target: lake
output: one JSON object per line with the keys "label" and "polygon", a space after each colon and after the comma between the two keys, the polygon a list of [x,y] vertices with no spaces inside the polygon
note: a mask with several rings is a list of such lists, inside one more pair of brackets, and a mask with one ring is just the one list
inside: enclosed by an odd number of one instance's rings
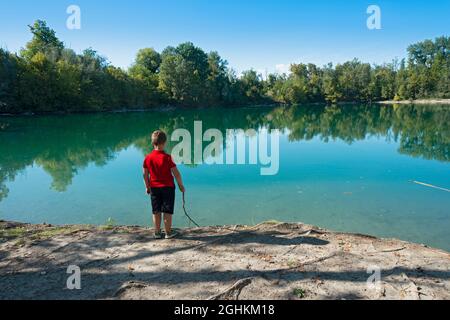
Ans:
{"label": "lake", "polygon": [[[34,223],[71,224],[104,224],[149,225],[151,220],[149,200],[142,181],[142,162],[145,154],[151,151],[149,134],[158,127],[169,133],[184,127],[194,136],[194,121],[202,121],[203,129],[215,128],[225,133],[227,129],[280,130],[279,147],[279,169],[276,175],[261,175],[259,165],[211,165],[203,164],[179,165],[187,190],[187,209],[200,225],[237,224],[254,224],[267,220],[309,223],[334,230],[364,233],[384,237],[394,237],[450,250],[450,192],[445,190],[450,188],[450,106],[403,105],[399,106],[367,106],[350,105],[338,107],[306,106],[226,109],[222,108],[167,110],[143,112],[69,115],[0,117],[0,219]],[[179,227],[190,226],[182,212],[180,195],[178,192],[174,224]],[[412,182],[416,181],[443,188],[434,188]],[[172,142],[168,147],[169,152],[174,146]]]}

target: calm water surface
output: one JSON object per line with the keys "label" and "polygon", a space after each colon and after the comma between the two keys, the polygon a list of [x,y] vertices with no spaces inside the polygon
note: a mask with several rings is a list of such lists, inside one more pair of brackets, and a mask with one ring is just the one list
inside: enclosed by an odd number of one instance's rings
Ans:
{"label": "calm water surface", "polygon": [[[450,192],[415,184],[410,181],[419,181],[450,189],[450,106],[345,106],[339,107],[299,106],[287,108],[255,108],[160,111],[139,113],[25,117],[0,117],[0,219],[37,223],[70,224],[76,223],[105,224],[111,217],[117,224],[148,225],[150,221],[150,205],[143,188],[141,167],[144,155],[150,151],[148,134],[158,127],[171,133],[175,128],[186,128],[193,134],[194,121],[201,120],[204,128],[231,129],[265,128],[280,129],[280,169],[276,176],[261,176],[259,165],[214,165],[180,166],[188,192],[188,209],[201,225],[234,224],[254,224],[265,220],[300,221],[336,230],[365,233],[414,241],[450,250]],[[180,227],[189,225],[182,212],[178,193],[175,224]]]}

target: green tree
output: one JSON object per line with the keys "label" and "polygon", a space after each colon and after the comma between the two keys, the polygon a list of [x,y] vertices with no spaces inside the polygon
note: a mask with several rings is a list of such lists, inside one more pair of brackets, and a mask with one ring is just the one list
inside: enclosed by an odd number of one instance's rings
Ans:
{"label": "green tree", "polygon": [[391,99],[450,98],[450,38],[445,36],[412,44],[407,50],[408,56],[406,60],[379,65],[371,65],[355,59],[335,66],[329,64],[322,67],[306,63],[291,64],[290,74],[262,76],[253,70],[245,71],[239,77],[234,70],[228,68],[227,62],[215,51],[208,53],[188,42],[172,47],[168,47],[160,54],[152,48],[139,49],[134,64],[126,71],[115,67],[91,47],[80,54],[66,48],[44,21],[38,20],[30,28],[32,38],[21,51],[19,55],[0,49],[0,112],[59,112],[98,111],[118,109],[149,108],[163,104],[191,106],[203,106],[225,105],[229,106],[276,103],[293,104],[316,102],[336,103],[346,101],[368,102]]}
{"label": "green tree", "polygon": [[173,102],[189,105],[200,105],[205,102],[204,90],[206,86],[209,67],[207,54],[201,49],[195,46],[191,42],[180,44],[177,48],[169,47],[163,51],[159,79],[161,88]]}
{"label": "green tree", "polygon": [[155,105],[163,101],[162,95],[158,88],[159,84],[159,74],[161,63],[161,55],[152,48],[146,48],[138,51],[135,62],[129,70],[130,76],[135,80],[135,84],[137,87],[136,93],[143,91],[144,96],[140,98],[145,98],[146,102],[140,99],[139,105]]}
{"label": "green tree", "polygon": [[229,95],[230,87],[227,74],[228,70],[227,66],[228,62],[222,59],[219,54],[215,51],[208,53],[208,65],[207,88],[206,86],[208,105],[222,105],[226,103],[227,96]]}
{"label": "green tree", "polygon": [[138,75],[144,74],[145,75],[150,74],[154,74],[158,73],[161,63],[161,55],[156,51],[152,48],[145,48],[138,51],[134,65],[131,67],[130,72],[131,74],[135,73]]}
{"label": "green tree", "polygon": [[362,63],[356,59],[337,65],[335,69],[337,76],[338,85],[343,101],[370,101],[369,87],[371,79],[371,68],[370,64]]}
{"label": "green tree", "polygon": [[245,104],[252,103],[261,103],[263,100],[263,86],[262,79],[261,75],[254,70],[248,70],[243,72],[239,82],[241,88],[241,92],[244,94],[243,101]]}
{"label": "green tree", "polygon": [[339,85],[338,76],[337,72],[336,72],[331,63],[324,67],[323,73],[323,77],[322,84],[323,92],[325,99],[328,103],[334,104],[341,100],[342,96]]}
{"label": "green tree", "polygon": [[29,25],[30,30],[33,35],[33,37],[31,41],[27,43],[26,48],[21,51],[21,55],[26,59],[30,60],[34,55],[40,52],[52,55],[56,58],[64,47],[63,43],[56,37],[55,31],[48,27],[45,21],[37,20],[33,25]]}
{"label": "green tree", "polygon": [[18,57],[0,48],[0,112],[13,112],[15,107],[17,107],[18,94],[17,90],[18,86],[19,60]]}

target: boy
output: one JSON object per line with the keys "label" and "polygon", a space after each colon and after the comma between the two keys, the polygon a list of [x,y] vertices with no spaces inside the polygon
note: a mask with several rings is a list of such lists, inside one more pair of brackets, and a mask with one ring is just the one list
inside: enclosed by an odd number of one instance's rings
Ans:
{"label": "boy", "polygon": [[172,231],[172,216],[174,212],[175,191],[174,176],[180,190],[183,194],[185,190],[182,180],[181,175],[172,159],[170,155],[164,152],[167,139],[166,134],[162,131],[158,130],[153,133],[151,138],[154,149],[145,159],[143,165],[143,175],[147,194],[151,195],[151,199],[153,212],[153,221],[155,229],[154,238],[158,239],[162,238],[161,225],[162,213],[164,217],[165,238],[170,239],[176,236],[176,232]]}

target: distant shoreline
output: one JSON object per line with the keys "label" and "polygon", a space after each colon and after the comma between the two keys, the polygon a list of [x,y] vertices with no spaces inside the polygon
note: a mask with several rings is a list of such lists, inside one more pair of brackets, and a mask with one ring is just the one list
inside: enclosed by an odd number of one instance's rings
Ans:
{"label": "distant shoreline", "polygon": [[[96,111],[83,111],[61,112],[42,112],[4,113],[0,113],[0,117],[29,116],[38,116],[61,115],[92,114],[124,113],[141,112],[147,112],[156,111],[160,112],[164,111],[206,109],[211,107],[190,107],[171,105],[169,105],[151,108],[140,108],[120,109]],[[313,102],[301,104],[297,104],[308,106],[326,105],[330,106],[335,105],[339,106],[349,104],[356,104],[369,105],[373,104],[384,105],[393,105],[397,104],[408,105],[410,104],[423,105],[427,104],[432,105],[450,105],[450,99],[437,99],[434,98],[430,99],[406,100],[394,101],[396,100],[389,100],[369,102],[349,101],[345,101],[334,104],[328,104],[324,102]],[[254,105],[232,106],[229,107],[225,106],[220,107],[231,109],[240,108],[258,108],[283,107],[289,107],[294,105],[278,103],[280,104],[266,104]]]}
{"label": "distant shoreline", "polygon": [[389,100],[376,102],[374,103],[381,104],[388,104],[386,105],[395,104],[422,104],[441,105],[450,105],[450,99],[418,99],[416,100],[401,100],[397,101],[393,100]]}
{"label": "distant shoreline", "polygon": [[212,107],[203,106],[189,107],[177,105],[163,105],[158,107],[146,108],[138,108],[103,110],[88,111],[84,110],[83,111],[57,112],[33,112],[11,113],[0,113],[0,117],[28,116],[41,116],[62,115],[97,114],[110,114],[131,113],[146,112],[159,111],[157,112],[180,110],[201,110],[218,107],[226,108],[230,109],[247,108],[268,108],[272,107],[289,106],[284,104],[256,104],[258,105],[228,106],[210,106]]}

